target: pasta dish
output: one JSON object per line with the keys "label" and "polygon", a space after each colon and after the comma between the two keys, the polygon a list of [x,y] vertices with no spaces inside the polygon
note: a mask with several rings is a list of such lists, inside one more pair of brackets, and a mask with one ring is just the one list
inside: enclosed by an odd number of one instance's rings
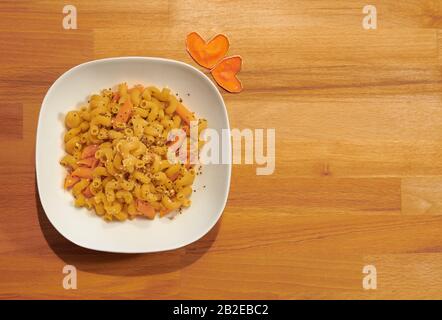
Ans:
{"label": "pasta dish", "polygon": [[[153,86],[145,87],[138,85],[128,88],[127,83],[121,83],[116,90],[107,89],[91,96],[87,104],[79,109],[68,112],[65,117],[66,132],[64,136],[65,155],[60,162],[67,170],[64,188],[71,191],[75,199],[75,206],[88,208],[108,221],[116,220],[121,221],[134,218],[138,216],[153,219],[157,214],[162,217],[173,211],[178,211],[191,205],[192,185],[197,174],[190,150],[201,148],[204,143],[199,134],[207,127],[207,120],[197,119],[168,88],[159,89]],[[194,127],[198,132],[195,138],[190,133]]]}

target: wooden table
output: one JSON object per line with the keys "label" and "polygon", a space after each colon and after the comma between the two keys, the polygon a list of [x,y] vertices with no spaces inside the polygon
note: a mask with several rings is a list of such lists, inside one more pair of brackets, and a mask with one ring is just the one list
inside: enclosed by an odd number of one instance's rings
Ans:
{"label": "wooden table", "polygon": [[[0,1],[0,196],[0,298],[267,298],[271,299],[326,298],[442,298],[442,197],[442,5],[439,0],[370,1],[378,10],[378,30],[365,30],[362,26],[364,1],[278,0],[270,5],[263,1],[213,1],[202,6],[200,1],[136,1],[129,5],[124,1],[69,1],[78,9],[78,30],[62,29],[64,1],[11,1]],[[246,89],[238,96],[223,92],[233,128],[276,128],[276,172],[271,176],[256,176],[254,165],[234,165],[228,203],[220,222],[203,239],[184,248],[170,252],[152,254],[124,255],[93,252],[75,246],[56,232],[47,219],[39,202],[35,181],[35,133],[40,105],[46,91],[59,75],[77,64],[98,58],[133,55],[167,57],[195,65],[184,49],[185,35],[196,30],[206,38],[224,32],[231,41],[230,54],[242,55],[244,63],[240,76]],[[64,265],[74,265],[78,271],[78,290],[65,290],[62,286]],[[377,290],[363,290],[364,265],[375,265],[377,272]]]}

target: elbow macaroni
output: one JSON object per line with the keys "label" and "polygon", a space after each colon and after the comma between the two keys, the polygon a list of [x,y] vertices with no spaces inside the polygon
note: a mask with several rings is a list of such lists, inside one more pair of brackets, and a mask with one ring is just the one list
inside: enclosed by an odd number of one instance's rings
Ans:
{"label": "elbow macaroni", "polygon": [[[64,187],[72,191],[75,206],[94,210],[97,215],[108,221],[122,221],[139,216],[145,216],[152,219],[158,213],[162,216],[172,211],[190,206],[191,202],[192,185],[196,175],[195,170],[189,163],[172,163],[167,159],[168,147],[166,141],[171,129],[185,129],[186,123],[176,111],[181,102],[167,88],[145,87],[138,85],[129,89],[126,83],[121,83],[116,91],[104,90],[99,94],[92,95],[87,105],[67,113],[65,120],[66,132],[64,136],[65,155],[60,162],[68,171]],[[131,108],[129,118],[122,122],[117,120],[121,109],[127,108],[128,103]],[[200,131],[207,127],[207,121],[201,118],[197,126]],[[203,141],[199,139],[198,144],[203,145]]]}

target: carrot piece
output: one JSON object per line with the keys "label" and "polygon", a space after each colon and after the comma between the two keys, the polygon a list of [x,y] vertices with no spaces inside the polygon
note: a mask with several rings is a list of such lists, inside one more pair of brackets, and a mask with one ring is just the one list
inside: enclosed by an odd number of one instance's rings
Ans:
{"label": "carrot piece", "polygon": [[188,125],[184,125],[182,128],[182,131],[183,129],[186,133],[186,136],[190,136],[190,129]]}
{"label": "carrot piece", "polygon": [[[194,114],[186,108],[183,104],[179,103],[178,103],[175,111],[187,125],[190,125],[190,122],[196,120]],[[186,132],[187,134],[187,131]]]}
{"label": "carrot piece", "polygon": [[127,123],[130,117],[132,112],[133,106],[129,98],[128,100],[126,100],[122,107],[119,110],[115,118],[116,123]]}
{"label": "carrot piece", "polygon": [[166,145],[168,146],[172,146],[173,145],[177,142],[178,142],[179,138],[178,136],[175,136],[174,140],[167,141]]}
{"label": "carrot piece", "polygon": [[77,164],[81,166],[85,166],[90,168],[94,168],[98,166],[99,160],[94,157],[90,157],[88,158],[82,159],[78,161],[77,160]]}
{"label": "carrot piece", "polygon": [[211,71],[211,73],[216,82],[223,88],[229,92],[234,93],[238,93],[242,91],[243,87],[241,81],[236,77],[237,73],[241,70],[242,62],[242,58],[239,56],[232,56],[224,59],[215,66]]}
{"label": "carrot piece", "polygon": [[191,147],[191,142],[188,142],[187,147],[187,157],[185,163],[185,168],[188,169],[192,167],[196,160],[196,159],[194,158],[199,156],[197,154],[193,154],[193,152],[197,152],[197,150],[193,150]]}
{"label": "carrot piece", "polygon": [[73,187],[76,183],[80,181],[80,178],[71,174],[70,174],[66,176],[64,186],[65,189],[69,189]]}
{"label": "carrot piece", "polygon": [[99,148],[99,145],[93,144],[95,145],[90,145],[85,147],[82,152],[81,157],[81,159],[85,159],[87,158],[94,157],[96,152]]}
{"label": "carrot piece", "polygon": [[114,93],[112,97],[112,102],[117,102],[120,98],[120,94],[118,93]]}
{"label": "carrot piece", "polygon": [[170,179],[171,181],[175,181],[178,177],[179,176],[179,172],[177,172],[171,176]]}
{"label": "carrot piece", "polygon": [[200,65],[206,68],[210,69],[216,65],[226,54],[229,48],[229,42],[227,37],[222,34],[218,34],[207,42],[196,32],[192,32],[186,36],[186,48],[191,57]]}
{"label": "carrot piece", "polygon": [[137,211],[141,213],[142,215],[147,217],[149,219],[154,219],[154,218],[156,214],[155,210],[148,202],[140,200],[137,200]]}
{"label": "carrot piece", "polygon": [[82,193],[83,193],[83,194],[86,198],[90,198],[94,196],[90,189],[90,186],[88,186],[87,188],[86,186],[86,190],[85,188]]}
{"label": "carrot piece", "polygon": [[81,167],[79,167],[72,172],[72,176],[73,176],[85,179],[91,179],[93,178],[93,174],[92,174],[94,170],[93,168]]}

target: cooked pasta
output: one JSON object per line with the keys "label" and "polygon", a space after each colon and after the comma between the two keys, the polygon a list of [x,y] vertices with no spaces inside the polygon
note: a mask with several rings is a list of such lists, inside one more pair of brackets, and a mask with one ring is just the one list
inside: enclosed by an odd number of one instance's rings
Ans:
{"label": "cooked pasta", "polygon": [[[190,154],[185,161],[177,162],[168,159],[168,147],[175,144],[188,148],[189,125],[192,120],[198,129],[198,145],[205,143],[199,137],[199,133],[207,127],[207,120],[197,119],[167,88],[159,89],[153,86],[145,87],[139,85],[129,88],[126,83],[118,84],[116,91],[105,89],[99,94],[92,94],[87,105],[67,113],[65,120],[66,131],[64,138],[66,155],[59,161],[67,170],[64,188],[73,192],[75,206],[94,210],[96,214],[108,221],[122,221],[140,216],[152,219],[158,214],[161,218],[172,211],[191,206],[192,185],[196,175]],[[182,129],[185,139],[168,140],[172,130]]]}

